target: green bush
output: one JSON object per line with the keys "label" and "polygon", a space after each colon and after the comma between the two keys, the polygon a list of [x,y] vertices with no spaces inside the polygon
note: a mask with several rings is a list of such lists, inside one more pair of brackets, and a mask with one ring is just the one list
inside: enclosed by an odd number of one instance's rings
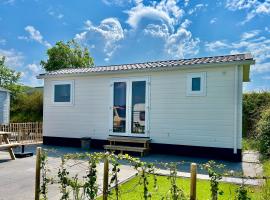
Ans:
{"label": "green bush", "polygon": [[257,124],[257,129],[256,129],[258,134],[259,148],[260,152],[265,156],[270,156],[270,107],[262,111],[261,116]]}
{"label": "green bush", "polygon": [[256,125],[259,119],[260,119],[261,113],[264,109],[270,105],[270,92],[253,92],[251,93],[247,93],[243,95],[243,136],[246,137],[253,137],[257,135],[256,129]]}
{"label": "green bush", "polygon": [[33,91],[31,92],[23,92],[17,95],[15,99],[11,102],[11,122],[31,122],[42,121],[43,111],[43,95],[41,91]]}

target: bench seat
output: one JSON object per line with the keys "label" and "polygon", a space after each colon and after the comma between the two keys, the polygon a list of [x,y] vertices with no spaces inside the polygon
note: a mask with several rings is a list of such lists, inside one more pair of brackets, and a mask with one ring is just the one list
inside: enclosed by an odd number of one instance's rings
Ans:
{"label": "bench seat", "polygon": [[141,147],[124,146],[122,145],[104,145],[104,149],[109,150],[113,150],[111,151],[117,150],[115,151],[120,151],[121,153],[125,151],[130,152],[137,152],[141,153],[141,156],[143,156],[146,151],[147,153],[148,149],[143,147]]}
{"label": "bench seat", "polygon": [[22,144],[18,143],[11,143],[9,144],[0,144],[0,149],[6,149],[19,146]]}

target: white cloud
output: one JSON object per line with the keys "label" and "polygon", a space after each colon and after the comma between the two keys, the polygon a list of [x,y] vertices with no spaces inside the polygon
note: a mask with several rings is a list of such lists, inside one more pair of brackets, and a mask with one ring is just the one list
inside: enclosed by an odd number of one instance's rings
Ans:
{"label": "white cloud", "polygon": [[4,39],[0,39],[0,45],[5,45],[6,44],[6,40]]}
{"label": "white cloud", "polygon": [[230,51],[230,53],[234,54],[236,53],[251,52],[254,57],[256,61],[256,65],[252,67],[252,71],[260,73],[268,71],[270,71],[270,39],[260,36],[260,31],[256,30],[252,30],[254,31],[247,32],[241,35],[240,40],[238,41],[233,42],[229,42],[225,40],[216,41],[205,43],[205,49],[208,51],[213,51],[226,50]]}
{"label": "white cloud", "polygon": [[92,45],[96,42],[100,42],[104,43],[104,45],[100,44],[101,45],[96,45],[94,46],[104,47],[103,50],[106,56],[105,61],[109,61],[109,60],[117,49],[119,48],[118,42],[124,39],[124,32],[120,23],[117,18],[108,18],[101,21],[100,25],[97,26],[93,25],[91,21],[89,20],[86,21],[84,31],[80,33],[75,35],[75,39],[80,42],[88,45]]}
{"label": "white cloud", "polygon": [[215,24],[217,22],[217,18],[213,18],[210,20],[210,24]]}
{"label": "white cloud", "polygon": [[261,32],[258,30],[251,30],[253,31],[245,32],[241,35],[241,39],[244,40],[250,39],[253,38],[259,34]]}
{"label": "white cloud", "polygon": [[37,42],[47,47],[47,48],[51,48],[51,44],[45,40],[44,39],[39,30],[38,30],[34,27],[29,25],[25,27],[25,31],[28,32],[29,36],[18,36],[18,39],[27,40],[32,40]]}
{"label": "white cloud", "polygon": [[176,58],[183,58],[189,55],[194,55],[198,53],[199,49],[198,45],[200,41],[198,38],[193,39],[191,32],[181,27],[175,33],[169,36],[166,42],[165,46],[165,50],[171,57]]}
{"label": "white cloud", "polygon": [[37,74],[38,74],[42,71],[42,67],[38,64],[34,63],[30,64],[28,64],[27,67],[27,69],[31,71],[32,73]]}
{"label": "white cloud", "polygon": [[189,10],[188,9],[188,14],[191,15],[195,13],[200,10],[204,9],[209,6],[207,5],[209,4],[203,4],[201,3],[194,6],[194,7]]}
{"label": "white cloud", "polygon": [[167,25],[165,24],[157,25],[159,24],[148,24],[144,30],[144,33],[150,35],[154,37],[165,38],[167,38],[169,35],[169,30]]}
{"label": "white cloud", "polygon": [[61,19],[64,17],[64,14],[61,13],[57,11],[56,12],[54,8],[49,8],[47,12],[48,12],[49,15],[55,18],[60,20]]}
{"label": "white cloud", "polygon": [[244,21],[241,22],[241,24],[244,24],[249,21],[253,18],[258,15],[270,15],[270,0],[263,0],[265,1],[257,0],[227,0],[226,5],[226,7],[230,10],[234,11],[241,10],[247,10],[248,12]]}
{"label": "white cloud", "polygon": [[136,6],[125,12],[128,14],[128,18],[127,22],[132,28],[136,29],[140,23],[143,19],[149,19],[157,21],[161,21],[171,27],[179,22],[184,13],[184,11],[177,6],[177,1],[175,0],[163,0],[158,3],[155,3],[151,5],[147,6],[142,3],[143,2],[138,2]]}
{"label": "white cloud", "polygon": [[103,0],[101,1],[107,5],[111,5],[110,6],[112,5],[123,6],[131,3],[133,1],[131,0]]}
{"label": "white cloud", "polygon": [[222,49],[230,47],[228,46],[230,45],[226,44],[226,42],[221,40],[216,40],[218,41],[210,42],[206,42],[205,45],[207,51],[211,51],[213,52],[217,50],[218,49]]}
{"label": "white cloud", "polygon": [[0,49],[0,57],[5,56],[6,60],[5,61],[7,66],[11,67],[11,68],[15,69],[19,67],[22,67],[24,63],[24,57],[22,53],[20,52],[18,52],[13,49],[8,50]]}

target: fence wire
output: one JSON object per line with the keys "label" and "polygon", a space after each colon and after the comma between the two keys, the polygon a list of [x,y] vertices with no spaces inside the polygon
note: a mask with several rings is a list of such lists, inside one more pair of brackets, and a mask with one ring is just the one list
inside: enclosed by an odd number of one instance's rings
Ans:
{"label": "fence wire", "polygon": [[[117,155],[109,153],[92,153],[68,154],[64,155],[56,151],[48,150],[43,150],[40,156],[41,166],[41,183],[39,193],[39,199],[48,200],[54,199],[65,200],[81,200],[112,199],[110,200],[131,199],[135,196],[138,199],[150,200],[149,199],[173,200],[192,199],[190,193],[183,182],[184,178],[179,178],[179,170],[183,165],[188,163],[182,162],[171,162],[167,163],[161,162],[142,162],[140,159],[132,157],[127,154],[121,154]],[[269,177],[245,177],[241,174],[234,173],[225,171],[223,166],[210,161],[210,162],[196,166],[206,170],[210,178],[210,189],[211,199],[216,200],[223,191],[218,187],[222,177],[240,177],[242,181],[237,190],[230,194],[230,199],[238,199],[234,196],[246,190],[246,180],[254,179],[259,180],[264,180],[268,181]],[[108,177],[108,192],[103,192],[106,173]],[[104,167],[104,161],[109,161],[109,167],[107,171]],[[162,181],[158,181],[158,177],[162,177]],[[166,171],[165,175],[159,171]],[[241,197],[240,199],[246,199]]]}

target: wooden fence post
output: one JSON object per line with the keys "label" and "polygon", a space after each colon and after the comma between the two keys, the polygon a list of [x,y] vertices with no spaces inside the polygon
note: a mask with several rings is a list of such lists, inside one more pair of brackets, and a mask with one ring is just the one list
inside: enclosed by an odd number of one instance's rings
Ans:
{"label": "wooden fence post", "polygon": [[103,182],[103,200],[107,200],[108,198],[108,183],[109,179],[108,181],[109,177],[109,163],[108,158],[109,157],[105,156],[104,163],[104,167]]}
{"label": "wooden fence post", "polygon": [[190,183],[190,200],[196,200],[196,185],[197,171],[197,167],[196,163],[191,163],[190,174],[191,172]]}
{"label": "wooden fence post", "polygon": [[39,200],[40,198],[40,175],[41,159],[41,151],[42,151],[41,147],[37,147],[36,152],[36,170],[35,185],[35,200]]}

